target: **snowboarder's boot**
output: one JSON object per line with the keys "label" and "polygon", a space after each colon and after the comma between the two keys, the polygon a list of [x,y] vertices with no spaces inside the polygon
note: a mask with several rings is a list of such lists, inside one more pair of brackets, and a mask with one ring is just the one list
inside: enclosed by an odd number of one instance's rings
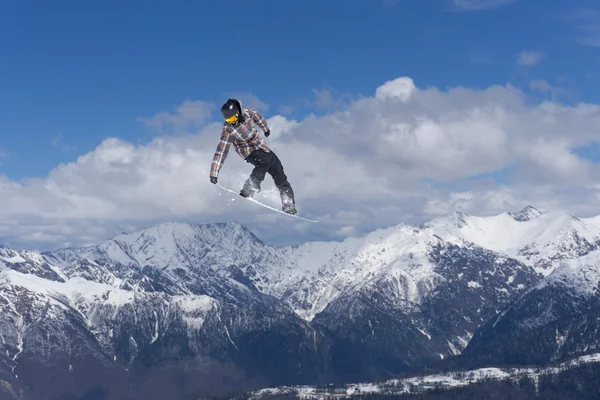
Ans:
{"label": "snowboarder's boot", "polygon": [[246,180],[246,181],[240,193],[241,196],[247,198],[252,198],[253,196],[261,191],[260,186],[260,184],[255,181],[251,177]]}
{"label": "snowboarder's boot", "polygon": [[292,203],[287,203],[289,204],[284,204],[282,207],[282,211],[291,215],[295,215],[297,212],[297,211],[294,204]]}
{"label": "snowboarder's boot", "polygon": [[251,198],[256,192],[253,190],[244,187],[240,192],[240,196],[241,196],[245,198]]}
{"label": "snowboarder's boot", "polygon": [[297,211],[295,207],[295,201],[293,195],[293,193],[291,189],[287,189],[289,190],[282,190],[281,193],[282,207],[282,211],[283,211],[289,214],[294,215],[298,212]]}

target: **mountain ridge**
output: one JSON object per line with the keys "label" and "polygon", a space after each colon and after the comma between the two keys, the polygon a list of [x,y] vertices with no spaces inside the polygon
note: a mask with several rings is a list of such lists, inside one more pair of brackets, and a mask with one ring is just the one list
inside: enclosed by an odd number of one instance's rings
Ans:
{"label": "mountain ridge", "polygon": [[[471,243],[505,256],[519,260],[545,276],[549,275],[563,260],[581,256],[600,248],[600,228],[595,226],[600,217],[577,218],[561,211],[543,213],[529,205],[518,212],[479,217],[460,212],[453,212],[420,225],[399,224],[375,230],[360,237],[346,239],[340,242],[309,242],[292,246],[276,246],[265,244],[242,224],[235,222],[196,225],[170,221],[120,234],[95,246],[80,248],[65,248],[43,253],[28,264],[35,264],[35,270],[59,280],[78,275],[105,283],[152,286],[154,281],[163,279],[180,292],[193,293],[187,281],[199,273],[199,268],[213,271],[234,286],[241,285],[276,297],[290,300],[293,308],[304,319],[309,321],[341,293],[348,290],[357,290],[368,276],[376,275],[380,269],[393,270],[396,264],[418,286],[420,269],[401,267],[421,259],[421,265],[427,264],[426,255],[427,248],[440,240],[461,246]],[[418,295],[411,291],[407,297]]]}
{"label": "mountain ridge", "polygon": [[[237,382],[265,385],[307,381],[341,382],[380,378],[415,369],[468,352],[473,338],[485,337],[494,342],[488,323],[551,276],[582,286],[564,265],[598,251],[600,232],[593,218],[576,218],[562,212],[542,213],[529,206],[519,212],[480,217],[454,212],[420,225],[399,224],[338,242],[309,242],[292,246],[273,246],[260,241],[247,227],[236,222],[213,224],[162,223],[118,235],[97,245],[40,253],[0,248],[0,267],[5,295],[0,294],[0,306],[5,314],[6,357],[0,356],[0,380],[33,384],[34,375],[26,365],[42,363],[46,368],[71,369],[67,360],[54,366],[42,355],[62,351],[73,352],[72,341],[80,341],[81,359],[108,360],[96,365],[100,377],[124,368],[136,374],[159,363],[192,377],[194,368],[184,373],[176,360],[203,360],[197,367],[209,362],[224,380],[241,373]],[[41,339],[41,332],[60,339],[63,350],[54,350],[51,343]],[[47,306],[54,317],[40,320]],[[587,280],[595,282],[593,267]],[[64,336],[63,329],[77,334]],[[149,385],[149,380],[135,385]]]}

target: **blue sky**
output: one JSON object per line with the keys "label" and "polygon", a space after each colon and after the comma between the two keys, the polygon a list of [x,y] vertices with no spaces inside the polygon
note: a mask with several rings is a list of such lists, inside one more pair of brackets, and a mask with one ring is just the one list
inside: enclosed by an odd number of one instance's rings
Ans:
{"label": "blue sky", "polygon": [[[455,210],[480,215],[516,211],[529,204],[543,211],[560,209],[583,217],[596,214],[600,195],[600,88],[598,83],[600,55],[600,6],[589,0],[421,0],[183,1],[138,0],[93,2],[61,1],[0,2],[0,205],[0,242],[14,247],[41,248],[91,244],[123,232],[171,219],[195,223],[240,221],[270,243],[298,243],[307,240],[339,240],[403,222],[418,223]],[[280,157],[295,192],[299,214],[321,223],[306,224],[228,197],[209,182],[208,171],[220,133],[219,107],[230,96],[251,100],[268,119],[273,132],[268,141]],[[241,187],[251,168],[232,151],[219,180],[234,189]],[[263,189],[263,201],[278,207],[280,200],[269,177]]]}
{"label": "blue sky", "polygon": [[[567,92],[558,92],[563,101],[598,101],[597,68],[600,48],[580,43],[584,38],[599,46],[600,32],[590,28],[600,26],[599,9],[592,1],[518,0],[481,10],[463,9],[449,0],[398,1],[356,0],[347,2],[306,0],[297,2],[261,1],[249,3],[244,1],[212,2],[183,1],[171,2],[149,0],[120,2],[114,1],[3,2],[0,6],[0,126],[1,172],[13,179],[44,175],[59,163],[74,160],[78,155],[93,149],[108,135],[135,142],[146,142],[153,133],[137,120],[173,108],[187,99],[222,103],[229,93],[250,92],[269,105],[268,114],[276,114],[282,106],[295,106],[293,117],[320,111],[313,90],[327,90],[335,94],[370,95],[379,83],[400,76],[411,76],[419,87],[435,86],[445,88],[460,85],[481,88],[489,85],[511,83],[527,90],[530,80],[542,80]],[[522,50],[545,53],[539,63],[530,67],[516,63]]]}

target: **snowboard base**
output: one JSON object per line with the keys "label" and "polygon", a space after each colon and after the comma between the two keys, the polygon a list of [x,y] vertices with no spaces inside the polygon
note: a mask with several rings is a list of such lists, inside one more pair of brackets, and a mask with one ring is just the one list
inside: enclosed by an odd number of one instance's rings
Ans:
{"label": "snowboard base", "polygon": [[279,209],[270,206],[260,202],[252,198],[246,198],[240,195],[239,192],[234,191],[221,185],[221,184],[217,183],[218,186],[227,191],[237,195],[241,198],[247,200],[251,201],[257,204],[269,209],[285,215],[291,217],[297,218],[308,222],[312,222],[314,223],[319,221],[312,220],[298,216],[297,214],[295,215],[289,214]]}

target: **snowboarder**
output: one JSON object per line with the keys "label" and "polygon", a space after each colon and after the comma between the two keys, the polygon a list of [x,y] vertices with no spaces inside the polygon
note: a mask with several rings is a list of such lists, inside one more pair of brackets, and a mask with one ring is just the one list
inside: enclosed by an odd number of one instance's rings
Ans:
{"label": "snowboarder", "polygon": [[210,182],[216,185],[219,172],[228,154],[230,146],[233,142],[236,151],[245,161],[253,165],[254,169],[239,194],[244,198],[252,197],[261,191],[261,184],[267,172],[271,175],[280,193],[283,211],[292,215],[296,215],[294,193],[290,184],[287,179],[281,162],[277,156],[267,145],[265,139],[261,137],[254,124],[258,125],[263,131],[267,138],[270,134],[270,129],[259,111],[250,107],[242,107],[242,103],[236,99],[228,99],[221,109],[224,120],[221,136],[210,169]]}

